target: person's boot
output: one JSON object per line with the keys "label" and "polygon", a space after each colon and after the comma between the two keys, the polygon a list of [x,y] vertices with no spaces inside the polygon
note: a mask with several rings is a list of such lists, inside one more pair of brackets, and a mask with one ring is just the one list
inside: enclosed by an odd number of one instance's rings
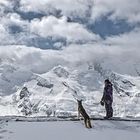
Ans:
{"label": "person's boot", "polygon": [[113,117],[113,112],[111,112],[110,115],[110,117]]}
{"label": "person's boot", "polygon": [[109,117],[109,113],[107,111],[106,117],[105,115],[104,119],[108,119]]}
{"label": "person's boot", "polygon": [[104,119],[109,119],[109,116],[105,116]]}
{"label": "person's boot", "polygon": [[104,118],[104,119],[108,119],[112,117],[113,116],[113,112],[108,111],[105,117]]}
{"label": "person's boot", "polygon": [[108,119],[113,117],[113,112],[109,112],[108,117]]}

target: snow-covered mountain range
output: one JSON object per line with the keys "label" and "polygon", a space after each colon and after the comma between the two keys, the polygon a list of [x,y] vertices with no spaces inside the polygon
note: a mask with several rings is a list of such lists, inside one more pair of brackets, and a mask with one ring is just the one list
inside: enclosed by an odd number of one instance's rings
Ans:
{"label": "snow-covered mountain range", "polygon": [[[41,116],[68,116],[77,115],[77,102],[75,96],[79,99],[83,99],[83,104],[85,108],[90,115],[98,116],[105,115],[105,110],[99,103],[102,96],[103,89],[104,83],[104,79],[108,78],[112,81],[114,89],[114,101],[113,105],[114,111],[114,116],[127,117],[140,117],[140,80],[139,73],[140,75],[139,67],[140,65],[136,65],[136,62],[128,61],[125,63],[122,59],[117,60],[113,57],[99,57],[100,55],[96,55],[96,60],[94,57],[94,48],[92,53],[88,47],[80,50],[77,48],[77,52],[73,52],[71,46],[60,51],[54,50],[43,50],[32,47],[20,46],[5,46],[1,47],[0,58],[0,116],[8,115],[12,115]],[[64,86],[63,82],[65,82],[72,88],[70,89]],[[85,52],[89,57],[84,57]],[[91,53],[86,53],[86,50]],[[126,73],[124,75],[124,68]],[[113,65],[114,61],[116,63]]]}

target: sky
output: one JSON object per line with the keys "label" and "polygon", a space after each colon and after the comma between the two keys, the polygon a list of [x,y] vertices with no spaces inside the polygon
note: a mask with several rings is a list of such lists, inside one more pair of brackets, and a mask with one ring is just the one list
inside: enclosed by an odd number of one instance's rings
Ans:
{"label": "sky", "polygon": [[34,0],[0,0],[0,45],[24,45],[38,47],[44,49],[59,49],[67,46],[70,44],[84,44],[103,41],[109,44],[130,45],[137,46],[140,42],[139,36],[140,34],[140,0],[124,0],[123,1],[119,0],[118,1],[114,0],[58,0],[40,0],[42,1]]}
{"label": "sky", "polygon": [[[139,43],[140,45],[140,0],[133,0],[133,2],[130,0],[87,0],[40,0],[42,1],[34,0],[0,0],[0,43],[1,57],[11,56],[14,55],[6,51],[5,47],[10,45],[17,45],[22,46],[39,48],[45,50],[61,50],[61,58],[59,52],[55,53],[55,58],[50,57],[50,59],[59,60],[63,57],[67,60],[71,61],[82,60],[87,61],[95,59],[96,57],[100,58],[109,57],[110,60],[112,60],[112,64],[120,61],[116,59],[119,59],[123,62],[126,61],[128,69],[130,63],[127,63],[127,61],[131,61],[134,65],[140,64],[139,60],[140,58],[139,54],[140,50]],[[40,54],[34,57],[29,59],[33,59],[37,60]],[[11,52],[15,52],[13,48],[10,48]],[[1,54],[5,51],[4,55]]]}

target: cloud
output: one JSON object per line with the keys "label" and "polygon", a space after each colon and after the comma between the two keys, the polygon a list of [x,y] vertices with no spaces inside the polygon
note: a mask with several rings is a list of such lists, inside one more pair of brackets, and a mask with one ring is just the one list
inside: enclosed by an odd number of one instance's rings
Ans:
{"label": "cloud", "polygon": [[4,39],[7,33],[5,29],[1,23],[0,26],[1,39]]}
{"label": "cloud", "polygon": [[1,64],[5,64],[4,63],[13,65],[30,70],[33,72],[41,74],[45,73],[49,71],[54,67],[60,65],[70,68],[72,70],[83,70],[87,70],[88,68],[88,64],[101,63],[103,64],[105,69],[110,69],[121,74],[129,74],[135,76],[137,75],[136,70],[136,68],[140,69],[140,56],[139,54],[140,50],[139,46],[133,46],[135,47],[128,46],[128,47],[121,45],[109,45],[102,42],[98,43],[86,44],[80,45],[76,44],[72,44],[68,46],[62,50],[57,51],[55,50],[43,50],[32,47],[28,47],[19,45],[13,46],[0,46],[0,52]]}
{"label": "cloud", "polygon": [[[69,17],[67,17],[70,13],[71,17],[76,16],[71,13],[77,11],[77,15],[83,14],[82,13],[82,9],[84,12],[85,6],[85,2],[80,2],[81,4],[79,5],[79,1],[76,1],[76,5],[74,7],[72,2],[70,1],[64,1],[62,0],[58,6],[58,1],[51,1],[47,0],[39,1],[27,1],[22,0],[17,3],[17,1],[13,1],[7,0],[6,3],[0,5],[3,9],[3,12],[1,12],[1,24],[4,28],[5,32],[2,33],[5,39],[0,41],[1,45],[5,44],[6,45],[14,44],[31,45],[36,47],[47,48],[60,48],[67,44],[72,43],[84,43],[92,41],[96,41],[101,38],[98,36],[86,29],[86,26],[77,22],[71,22],[67,21]],[[28,20],[28,17],[25,19],[23,18],[23,14],[27,13],[29,17],[30,15],[29,11],[35,11],[32,13],[34,18],[29,18],[31,20]],[[34,15],[39,12],[44,13],[43,15],[42,13],[42,17],[38,18],[38,17]],[[61,12],[60,17],[56,17],[57,13],[60,9]],[[9,6],[11,10],[7,11],[6,12],[7,6]],[[79,10],[81,10],[80,14]],[[66,11],[68,10],[69,12]],[[69,13],[68,15],[66,14]]]}
{"label": "cloud", "polygon": [[[132,64],[138,60],[139,60],[139,48],[140,40],[139,38],[140,34],[140,30],[139,26],[134,27],[131,31],[128,32],[126,31],[120,34],[113,36],[108,35],[104,40],[94,33],[94,22],[92,26],[93,30],[87,29],[88,22],[93,21],[100,21],[101,17],[106,15],[109,19],[113,21],[113,25],[117,28],[115,24],[119,19],[123,19],[130,24],[138,24],[139,20],[140,11],[139,10],[139,1],[135,0],[131,3],[130,0],[119,1],[111,0],[93,0],[74,0],[76,1],[68,0],[44,0],[40,1],[36,0],[20,0],[19,5],[15,5],[14,1],[7,0],[0,2],[0,8],[2,9],[0,12],[0,21],[1,19],[0,28],[0,42],[1,46],[6,45],[24,45],[23,48],[26,46],[31,46],[43,48],[52,48],[52,50],[55,45],[58,49],[63,48],[63,50],[59,50],[59,54],[57,51],[53,53],[54,57],[50,55],[47,59],[54,64],[57,62],[57,64],[62,62],[69,61],[69,63],[74,63],[74,64],[82,62],[87,63],[87,61],[94,61],[94,59],[104,59],[108,58],[108,62],[112,62],[111,65],[120,61],[130,61],[126,64]],[[32,54],[28,53],[23,57],[15,59],[20,61],[28,63],[26,58],[37,61],[38,66],[43,67],[45,62],[44,57],[42,59],[42,53],[37,54],[33,53],[33,57],[28,57]],[[22,18],[21,12],[24,12],[28,14],[29,10],[34,12],[32,14],[36,14],[35,12],[43,13],[41,18],[39,18],[35,15],[30,20]],[[31,61],[32,65],[33,65],[32,70],[36,68],[35,62]],[[60,11],[58,18],[54,13]],[[38,58],[38,61],[34,58],[35,57]],[[117,60],[118,57],[121,60]],[[45,66],[44,69],[45,70],[47,66]],[[9,6],[10,10],[7,8]],[[84,22],[81,21],[84,20]]]}
{"label": "cloud", "polygon": [[91,5],[92,0],[73,0],[75,1],[71,0],[44,0],[40,1],[36,0],[21,0],[20,3],[21,6],[20,9],[26,11],[36,11],[45,13],[52,12],[52,10],[57,9],[61,10],[62,14],[62,15],[67,16],[83,17],[84,16],[85,18],[86,14],[87,10],[88,10],[90,5]]}
{"label": "cloud", "polygon": [[[4,45],[10,44],[8,45],[13,44],[20,44],[21,42],[21,37],[23,40],[24,34],[25,32],[29,32],[29,22],[22,19],[21,18],[19,14],[10,12],[11,13],[4,13],[0,18],[1,22],[0,26],[1,30],[0,35],[0,44],[2,45],[6,44]],[[26,37],[27,39],[27,36]]]}
{"label": "cloud", "polygon": [[65,17],[57,18],[53,16],[48,16],[50,17],[45,17],[40,20],[38,19],[32,20],[30,26],[31,32],[39,35],[43,37],[54,36],[59,36],[67,39],[68,42],[73,42],[82,41],[86,42],[96,40],[100,39],[99,38],[99,36],[89,32],[86,28],[82,27],[84,26],[78,23],[67,22],[67,18]]}
{"label": "cloud", "polygon": [[129,48],[133,49],[133,47],[135,47],[139,48],[140,40],[139,35],[140,37],[140,28],[135,28],[134,30],[128,33],[121,34],[117,36],[112,36],[107,38],[104,42],[106,42],[108,44],[119,46],[127,48],[125,49]]}
{"label": "cloud", "polygon": [[1,4],[6,6],[10,6],[8,5],[10,4],[8,0],[1,0],[0,3]]}
{"label": "cloud", "polygon": [[21,9],[23,9],[27,11],[33,11],[48,12],[48,11],[53,9],[57,9],[61,10],[63,16],[79,17],[86,18],[88,12],[88,16],[91,16],[91,19],[95,21],[95,20],[99,20],[102,16],[106,16],[106,15],[110,14],[110,16],[109,18],[113,20],[124,19],[131,23],[135,23],[140,22],[140,1],[138,0],[133,0],[133,2],[130,0],[106,0],[63,0],[44,0],[40,1],[36,0],[21,0],[20,5],[21,5]]}
{"label": "cloud", "polygon": [[92,10],[92,18],[95,22],[95,20],[99,20],[102,16],[109,14],[110,14],[110,17],[109,18],[113,20],[122,19],[124,19],[131,23],[136,23],[140,22],[140,1],[138,0],[133,0],[133,2],[130,0],[116,0],[118,1],[114,0],[94,0],[94,6]]}

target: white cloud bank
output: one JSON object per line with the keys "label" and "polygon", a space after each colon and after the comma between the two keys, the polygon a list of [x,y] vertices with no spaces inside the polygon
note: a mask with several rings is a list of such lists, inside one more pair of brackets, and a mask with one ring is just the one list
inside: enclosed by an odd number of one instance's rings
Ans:
{"label": "white cloud bank", "polygon": [[60,51],[50,50],[45,50],[37,49],[19,45],[20,46],[0,46],[0,52],[1,64],[5,63],[21,67],[26,67],[27,70],[30,70],[36,73],[44,73],[50,70],[54,67],[58,65],[69,67],[73,69],[77,69],[78,70],[80,66],[86,66],[81,68],[83,69],[87,69],[88,67],[88,63],[92,63],[93,64],[97,62],[105,63],[107,67],[107,69],[110,69],[122,74],[126,74],[137,75],[134,66],[136,65],[137,68],[140,69],[140,56],[139,54],[140,50],[139,46],[133,46],[135,47],[119,45],[116,44],[109,46],[105,44],[107,42],[105,42],[101,43],[88,44],[80,45],[76,45],[78,44],[68,46],[64,49]]}
{"label": "white cloud bank", "polygon": [[[30,11],[46,13],[46,17],[31,19],[31,21],[22,18],[20,14],[14,11],[8,12],[4,12],[4,7],[12,7],[14,1],[6,0],[7,1],[2,0],[0,3],[1,9],[3,9],[3,12],[0,12],[1,16],[0,17],[1,22],[0,25],[0,40],[1,48],[5,44],[11,45],[12,44],[24,44],[23,42],[27,40],[30,42],[29,37],[36,36],[40,38],[55,37],[65,38],[67,42],[72,42],[70,46],[64,50],[70,49],[69,51],[64,53],[63,55],[67,54],[72,53],[70,61],[73,57],[75,61],[76,58],[81,60],[83,56],[88,61],[86,57],[92,56],[96,57],[104,56],[112,56],[121,52],[120,58],[123,58],[123,52],[132,52],[131,56],[135,56],[132,60],[139,60],[138,52],[140,52],[140,46],[139,48],[140,40],[140,28],[139,26],[130,32],[114,36],[107,37],[105,40],[100,39],[100,37],[94,33],[89,31],[84,24],[77,22],[67,22],[67,16],[73,17],[78,16],[81,18],[86,19],[87,12],[89,12],[89,18],[94,21],[100,20],[102,16],[111,13],[109,18],[115,22],[117,18],[118,19],[124,19],[133,24],[139,23],[140,19],[140,0],[133,0],[133,2],[129,0],[118,1],[114,0],[81,0],[40,0],[42,1],[34,0],[20,0],[20,5],[18,10],[24,10],[24,12]],[[10,33],[9,26],[13,25],[19,26],[22,30],[21,32],[14,35]],[[56,17],[52,15],[47,15],[49,10],[55,11],[53,10],[56,9],[61,10],[62,17]],[[84,42],[83,45],[77,45],[76,42]],[[100,51],[102,53],[99,55],[95,55]],[[128,56],[130,56],[130,53],[124,53]],[[104,50],[106,47],[108,51]],[[131,57],[126,58],[131,59]]]}
{"label": "white cloud bank", "polygon": [[48,16],[50,17],[45,17],[40,20],[38,19],[33,20],[30,25],[31,32],[32,32],[39,35],[43,37],[54,36],[59,36],[64,38],[68,38],[66,39],[71,42],[82,41],[88,42],[89,41],[98,40],[99,38],[99,36],[92,33],[91,33],[84,28],[81,24],[77,23],[67,22],[67,18],[66,17],[62,17],[59,19],[53,16]]}
{"label": "white cloud bank", "polygon": [[136,23],[140,22],[140,1],[138,0],[116,0],[85,0],[44,0],[40,1],[36,0],[21,0],[20,5],[21,3],[21,9],[23,9],[27,11],[35,11],[46,12],[49,10],[53,8],[59,9],[61,10],[63,15],[66,16],[74,16],[83,17],[87,16],[87,12],[89,12],[89,16],[90,14],[93,21],[98,20],[103,16],[111,13],[111,14],[110,18],[113,20],[120,19],[124,19],[132,23]]}
{"label": "white cloud bank", "polygon": [[91,5],[93,3],[92,0],[85,0],[87,1],[83,0],[40,0],[42,1],[34,0],[21,0],[20,3],[21,7],[20,8],[25,11],[34,11],[47,13],[48,12],[52,12],[52,10],[57,9],[61,10],[63,15],[66,16],[78,16],[82,17],[85,16],[86,11],[88,10],[90,4]]}
{"label": "white cloud bank", "polygon": [[121,34],[117,36],[113,36],[109,37],[105,40],[105,42],[112,45],[116,45],[121,46],[127,48],[129,48],[134,49],[132,48],[137,47],[139,51],[140,45],[140,28],[135,28],[134,30],[128,33]]}
{"label": "white cloud bank", "polygon": [[116,19],[124,19],[131,23],[136,23],[140,22],[140,1],[138,0],[132,0],[134,1],[128,0],[116,0],[118,1],[114,0],[94,0],[94,6],[92,12],[92,18],[95,20],[101,19],[99,18],[104,15],[112,13],[111,14],[110,18],[113,20]]}

